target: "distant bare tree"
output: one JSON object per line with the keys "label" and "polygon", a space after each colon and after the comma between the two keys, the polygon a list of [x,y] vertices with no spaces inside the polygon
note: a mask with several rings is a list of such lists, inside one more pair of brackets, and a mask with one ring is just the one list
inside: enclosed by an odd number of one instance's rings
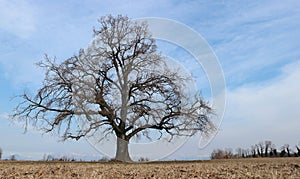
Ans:
{"label": "distant bare tree", "polygon": [[226,158],[228,159],[233,158],[233,152],[231,148],[226,148],[224,152],[225,154],[225,158]]}
{"label": "distant bare tree", "polygon": [[243,149],[241,148],[237,148],[236,151],[237,157],[240,158],[245,157],[243,156],[244,152],[243,154]]}
{"label": "distant bare tree", "polygon": [[231,148],[226,148],[225,150],[219,149],[213,150],[213,152],[211,154],[211,159],[229,159],[234,158],[234,155]]}
{"label": "distant bare tree", "polygon": [[149,159],[144,157],[141,157],[137,160],[140,162],[145,162],[149,161]]}
{"label": "distant bare tree", "polygon": [[16,154],[15,156],[14,154],[10,156],[9,160],[14,161],[16,160]]}
{"label": "distant bare tree", "polygon": [[296,144],[297,154],[299,157],[300,155],[300,149]]}
{"label": "distant bare tree", "polygon": [[246,157],[250,157],[251,155],[251,150],[247,148],[246,151]]}
{"label": "distant bare tree", "polygon": [[259,152],[260,150],[259,154],[262,158],[264,155],[264,142],[259,142],[258,144]]}
{"label": "distant bare tree", "polygon": [[275,144],[272,144],[270,147],[270,157],[278,157],[278,154]]}
{"label": "distant bare tree", "polygon": [[257,157],[256,154],[256,147],[257,146],[253,145],[251,147],[251,154],[253,158]]}
{"label": "distant bare tree", "polygon": [[225,155],[226,156],[224,151],[220,149],[216,149],[212,151],[214,152],[211,153],[211,159],[225,159]]}
{"label": "distant bare tree", "polygon": [[[13,116],[17,119],[23,120],[26,124],[30,123],[43,129],[47,132],[58,131],[64,139],[79,139],[85,136],[93,136],[98,131],[104,136],[99,138],[99,142],[111,133],[117,137],[116,160],[131,161],[128,150],[128,144],[132,138],[146,137],[151,140],[156,135],[152,135],[155,130],[161,137],[168,136],[170,141],[174,136],[193,136],[198,130],[206,134],[215,129],[210,117],[212,111],[207,102],[197,95],[193,96],[184,93],[184,89],[188,88],[187,77],[168,67],[163,56],[157,52],[155,41],[151,36],[146,23],[137,23],[123,16],[107,16],[100,19],[100,30],[94,29],[94,39],[87,50],[80,49],[79,54],[59,63],[47,56],[44,61],[37,64],[46,70],[43,86],[32,96],[25,92],[21,97],[25,100],[17,106],[16,112]],[[76,117],[83,119],[84,127],[78,128],[76,124]]]}
{"label": "distant bare tree", "polygon": [[285,148],[282,148],[280,154],[279,153],[280,157],[286,157],[287,152],[286,152]]}
{"label": "distant bare tree", "polygon": [[270,141],[265,141],[265,155],[263,156],[268,157],[269,151],[272,145],[272,142]]}
{"label": "distant bare tree", "polygon": [[291,150],[289,144],[284,144],[283,148],[284,147],[286,149],[288,157],[291,157]]}
{"label": "distant bare tree", "polygon": [[261,153],[260,148],[258,144],[255,145],[258,157],[261,157]]}
{"label": "distant bare tree", "polygon": [[0,161],[2,158],[2,154],[3,152],[1,148],[0,149]]}
{"label": "distant bare tree", "polygon": [[270,153],[270,157],[278,157],[278,153],[276,148],[272,148]]}
{"label": "distant bare tree", "polygon": [[46,161],[50,161],[54,160],[54,157],[52,155],[48,154],[49,155],[45,154],[43,155],[43,159],[41,160]]}

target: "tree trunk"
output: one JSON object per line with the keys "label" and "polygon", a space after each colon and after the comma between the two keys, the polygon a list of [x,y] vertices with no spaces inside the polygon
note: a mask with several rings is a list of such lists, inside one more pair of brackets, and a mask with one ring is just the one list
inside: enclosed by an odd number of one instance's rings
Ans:
{"label": "tree trunk", "polygon": [[132,161],[129,155],[128,146],[129,142],[118,137],[117,138],[117,146],[116,155],[115,159],[118,161],[126,162],[130,162]]}

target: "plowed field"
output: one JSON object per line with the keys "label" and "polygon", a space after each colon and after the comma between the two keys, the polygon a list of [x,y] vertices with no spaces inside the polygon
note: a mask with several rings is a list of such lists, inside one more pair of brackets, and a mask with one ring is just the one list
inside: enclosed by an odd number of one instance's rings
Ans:
{"label": "plowed field", "polygon": [[149,163],[114,163],[110,162],[106,163],[86,162],[40,162],[18,161],[0,161],[0,178],[81,178],[300,178],[300,158],[280,158],[272,159],[262,158],[260,159],[238,159],[224,160],[202,161],[155,162]]}

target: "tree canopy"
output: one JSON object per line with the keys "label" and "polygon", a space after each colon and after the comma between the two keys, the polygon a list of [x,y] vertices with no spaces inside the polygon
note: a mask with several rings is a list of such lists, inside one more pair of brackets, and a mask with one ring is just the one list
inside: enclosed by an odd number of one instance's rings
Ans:
{"label": "tree canopy", "polygon": [[[141,136],[153,139],[152,131],[159,131],[160,137],[169,136],[171,141],[173,136],[193,136],[197,130],[207,134],[215,128],[210,118],[212,110],[206,101],[198,94],[188,94],[183,91],[189,86],[189,80],[187,76],[169,67],[163,55],[157,51],[157,46],[148,29],[147,23],[138,23],[124,16],[106,16],[99,19],[100,29],[94,29],[94,37],[88,48],[80,50],[78,54],[60,62],[46,55],[44,60],[38,63],[38,66],[46,70],[43,84],[32,97],[27,91],[21,97],[25,100],[17,106],[14,117],[36,126],[49,132],[57,130],[63,139],[79,139],[85,136],[93,135],[100,130],[104,135],[99,140],[112,133],[117,137],[117,143],[116,160],[131,161],[128,151],[128,144],[133,137]],[[84,125],[79,126],[76,120],[82,120]]]}

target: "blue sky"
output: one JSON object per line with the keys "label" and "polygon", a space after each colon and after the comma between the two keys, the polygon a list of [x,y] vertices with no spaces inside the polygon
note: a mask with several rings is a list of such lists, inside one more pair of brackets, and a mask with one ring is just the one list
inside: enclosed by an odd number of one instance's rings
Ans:
{"label": "blue sky", "polygon": [[29,158],[42,158],[42,154],[69,154],[83,158],[99,156],[98,152],[84,140],[78,142],[68,141],[62,144],[57,136],[43,135],[33,128],[24,135],[21,124],[12,122],[7,116],[11,114],[18,101],[10,99],[15,95],[22,93],[25,89],[34,91],[40,85],[43,78],[43,71],[36,68],[35,63],[43,59],[45,53],[60,59],[65,59],[77,53],[79,49],[87,47],[92,38],[92,29],[97,26],[97,18],[109,14],[124,14],[131,18],[158,17],[173,19],[189,26],[202,35],[213,49],[219,60],[225,75],[227,90],[227,104],[223,122],[217,135],[211,143],[204,149],[197,148],[197,143],[199,139],[195,137],[188,142],[169,158],[197,158],[208,155],[212,149],[230,147],[247,147],[260,141],[271,140],[279,147],[287,142],[292,146],[299,144],[300,104],[300,81],[300,2],[296,0],[278,1],[202,1],[198,0],[180,1],[165,0],[160,2],[146,1],[99,1],[95,0],[81,1],[73,1],[11,0],[0,0],[0,135],[0,146],[4,152],[4,156],[15,154]]}

